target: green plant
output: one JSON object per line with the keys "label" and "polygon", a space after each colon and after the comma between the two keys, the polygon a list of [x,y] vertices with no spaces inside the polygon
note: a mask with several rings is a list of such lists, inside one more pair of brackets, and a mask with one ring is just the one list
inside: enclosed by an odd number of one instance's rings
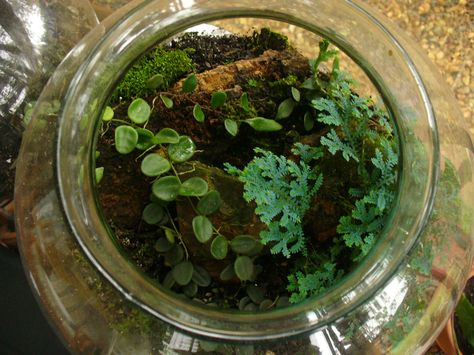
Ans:
{"label": "green plant", "polygon": [[249,202],[254,200],[257,206],[255,212],[269,228],[259,234],[263,244],[272,244],[271,251],[275,253],[281,253],[287,257],[294,253],[307,251],[302,224],[304,214],[309,207],[313,197],[321,186],[323,177],[317,167],[311,166],[312,161],[320,158],[322,153],[319,149],[300,144],[295,144],[292,153],[300,157],[299,164],[282,156],[277,156],[271,152],[260,149],[255,149],[256,156],[242,171],[228,164],[226,166],[227,172],[238,176],[240,181],[244,183],[244,198]]}
{"label": "green plant", "polygon": [[168,51],[162,47],[158,47],[137,61],[126,74],[122,80],[118,85],[112,95],[111,101],[115,103],[121,100],[126,101],[138,97],[144,97],[151,93],[156,89],[163,89],[174,82],[180,77],[186,73],[193,70],[193,63],[189,56],[187,51],[179,50]]}

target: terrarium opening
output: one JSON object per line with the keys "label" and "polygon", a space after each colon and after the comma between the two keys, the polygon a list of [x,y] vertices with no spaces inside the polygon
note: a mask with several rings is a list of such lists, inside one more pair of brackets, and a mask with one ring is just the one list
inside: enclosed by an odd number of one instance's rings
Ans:
{"label": "terrarium opening", "polygon": [[[296,31],[293,25],[267,20],[265,25],[240,33],[224,20],[215,25],[200,25],[155,46],[134,63],[115,88],[102,114],[95,156],[98,199],[112,234],[131,262],[156,284],[191,302],[247,312],[265,311],[298,303],[321,295],[336,285],[361,263],[381,236],[396,197],[399,148],[393,124],[382,101],[371,98],[374,88],[358,66],[329,42],[309,32],[294,41],[282,33]],[[353,75],[359,76],[366,85],[360,86]],[[307,57],[300,48],[314,55]]]}
{"label": "terrarium opening", "polygon": [[[126,297],[154,315],[193,333],[228,339],[253,339],[276,338],[322,326],[370,295],[380,283],[388,278],[415,240],[403,240],[406,229],[419,228],[420,214],[409,220],[403,214],[417,209],[423,198],[412,200],[402,212],[397,208],[412,176],[399,174],[403,156],[412,151],[403,146],[410,136],[403,126],[399,135],[398,121],[406,114],[395,107],[391,92],[372,65],[360,51],[345,45],[345,41],[314,25],[310,30],[285,22],[289,17],[279,12],[271,16],[282,21],[255,18],[263,14],[251,11],[182,18],[147,12],[162,19],[153,27],[143,27],[136,18],[152,2],[128,17],[101,41],[90,63],[82,67],[63,113],[82,117],[76,128],[73,122],[62,122],[58,147],[58,171],[62,196],[78,195],[63,201],[71,226],[92,262]],[[71,143],[84,137],[94,137],[72,155],[81,160],[77,182],[70,179],[64,167]],[[244,29],[235,28],[231,19],[211,23],[219,29],[211,32],[181,32],[185,28],[217,18],[230,18],[244,15],[249,25]],[[426,193],[424,169],[420,169],[420,194]]]}

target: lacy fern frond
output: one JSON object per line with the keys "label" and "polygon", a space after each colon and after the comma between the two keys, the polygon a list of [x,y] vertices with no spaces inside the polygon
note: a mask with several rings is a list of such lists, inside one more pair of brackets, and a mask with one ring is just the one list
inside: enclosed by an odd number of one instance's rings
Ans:
{"label": "lacy fern frond", "polygon": [[310,206],[311,201],[321,186],[323,178],[316,168],[309,165],[311,161],[321,158],[321,151],[303,144],[296,144],[293,148],[293,153],[300,156],[301,160],[297,163],[282,156],[278,156],[269,151],[257,148],[255,150],[256,156],[242,171],[228,164],[225,165],[226,172],[238,175],[240,181],[244,183],[244,192],[243,196],[246,201],[255,201],[257,206],[255,212],[263,223],[267,225],[268,229],[260,233],[260,237],[263,244],[272,244],[271,251],[275,253],[281,253],[287,257],[292,254],[305,251],[305,245],[303,229],[303,216]]}

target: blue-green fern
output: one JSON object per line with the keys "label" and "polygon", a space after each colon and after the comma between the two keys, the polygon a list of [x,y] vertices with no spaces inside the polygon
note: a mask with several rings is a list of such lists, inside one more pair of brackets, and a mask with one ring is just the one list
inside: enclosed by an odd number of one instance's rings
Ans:
{"label": "blue-green fern", "polygon": [[255,151],[256,155],[252,161],[248,163],[244,169],[240,170],[226,163],[227,172],[238,176],[240,181],[244,183],[244,197],[247,202],[254,201],[256,205],[255,213],[259,216],[260,220],[269,227],[260,233],[261,243],[270,244],[272,253],[281,253],[287,257],[294,253],[305,252],[306,246],[303,230],[303,216],[310,206],[311,201],[321,186],[323,177],[317,168],[312,167],[311,162],[320,158],[322,154],[320,149],[301,144],[295,144],[292,153],[300,157],[300,161],[296,162],[283,156],[278,156],[268,151],[256,147]]}

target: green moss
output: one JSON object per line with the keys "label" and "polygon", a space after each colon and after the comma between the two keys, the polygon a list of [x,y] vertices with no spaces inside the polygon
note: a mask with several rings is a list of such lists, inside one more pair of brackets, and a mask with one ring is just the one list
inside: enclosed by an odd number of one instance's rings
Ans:
{"label": "green moss", "polygon": [[281,50],[287,49],[289,46],[288,38],[282,34],[272,31],[268,28],[262,28],[259,33],[255,32],[252,38],[254,47],[259,49],[259,51],[263,51],[268,49]]}
{"label": "green moss", "polygon": [[111,102],[118,102],[120,99],[129,100],[136,97],[145,97],[153,91],[148,89],[146,84],[148,79],[157,74],[161,74],[164,79],[165,85],[169,86],[185,74],[193,70],[194,66],[192,61],[188,54],[189,50],[167,50],[162,47],[158,47],[135,63],[127,73],[123,79],[119,84],[112,95]]}
{"label": "green moss", "polygon": [[269,83],[270,88],[274,89],[283,88],[287,88],[292,86],[296,86],[298,80],[297,76],[293,75],[294,74],[289,74],[288,76],[279,80],[275,81]]}

